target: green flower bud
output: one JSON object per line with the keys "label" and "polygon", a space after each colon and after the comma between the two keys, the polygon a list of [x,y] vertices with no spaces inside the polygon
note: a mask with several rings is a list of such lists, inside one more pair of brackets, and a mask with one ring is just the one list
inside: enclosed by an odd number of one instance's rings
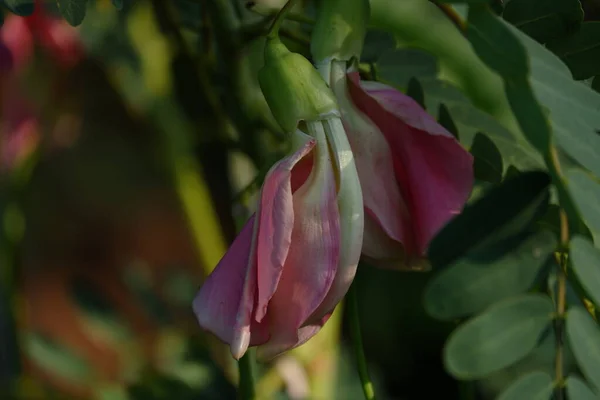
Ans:
{"label": "green flower bud", "polygon": [[265,54],[265,64],[259,72],[259,83],[269,107],[276,120],[286,132],[292,132],[297,128],[299,121],[314,121],[322,119],[324,115],[338,110],[335,96],[310,62],[300,54],[290,52],[278,38],[271,38],[266,41]]}
{"label": "green flower bud", "polygon": [[312,34],[311,47],[312,56],[316,64],[334,60],[347,61],[354,57],[360,58],[370,12],[369,0],[323,0],[319,9],[317,21]]}

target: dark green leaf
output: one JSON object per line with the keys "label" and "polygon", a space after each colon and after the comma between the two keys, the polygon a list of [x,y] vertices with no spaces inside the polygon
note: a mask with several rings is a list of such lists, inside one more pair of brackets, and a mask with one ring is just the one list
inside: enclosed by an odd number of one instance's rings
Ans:
{"label": "dark green leaf", "polygon": [[2,0],[3,4],[11,11],[15,14],[22,16],[27,16],[32,14],[34,10],[35,2],[34,0]]}
{"label": "dark green leaf", "polygon": [[67,22],[73,26],[77,26],[81,24],[85,16],[86,12],[87,4],[87,0],[57,0],[58,6],[61,13]]}
{"label": "dark green leaf", "polygon": [[600,245],[600,184],[594,180],[582,170],[573,169],[567,172],[567,186],[570,193],[585,222],[588,224],[594,238],[594,241]]}
{"label": "dark green leaf", "polygon": [[501,369],[509,366],[527,356],[536,346],[542,335],[551,325],[554,309],[549,297],[537,294],[529,294],[507,300],[493,306],[481,315],[465,323],[452,333],[444,351],[444,360],[446,368],[452,375],[460,379],[479,379]]}
{"label": "dark green leaf", "polygon": [[527,229],[531,223],[540,213],[545,211],[549,196],[548,192],[550,181],[549,176],[545,172],[531,171],[521,174],[500,184],[475,203],[466,207],[462,213],[448,223],[433,240],[430,245],[428,254],[433,266],[438,267],[448,265],[464,255],[472,249],[504,240],[518,235]]}
{"label": "dark green leaf", "polygon": [[589,78],[600,73],[600,43],[600,22],[586,22],[581,25],[581,29],[570,36],[552,41],[547,44],[548,49],[552,51],[560,57],[567,65],[571,71],[574,78],[579,80]]}
{"label": "dark green leaf", "polygon": [[581,236],[577,236],[572,239],[570,246],[570,253],[572,267],[575,272],[580,283],[586,292],[588,296],[594,303],[598,307],[600,307],[600,250],[596,249],[593,244]]}
{"label": "dark green leaf", "polygon": [[551,377],[545,372],[537,371],[525,375],[518,379],[507,388],[496,400],[549,400],[552,394],[554,385]]}
{"label": "dark green leaf", "polygon": [[512,35],[506,26],[500,22],[496,16],[486,7],[477,7],[471,6],[469,8],[467,28],[467,37],[473,46],[479,57],[491,68],[499,73],[503,77],[520,78],[527,75],[528,71],[528,59],[525,49],[518,39]]}
{"label": "dark green leaf", "polygon": [[600,92],[600,75],[596,75],[598,76],[595,76],[592,82],[592,86],[591,84],[592,89],[596,91],[596,92]]}
{"label": "dark green leaf", "polygon": [[515,177],[521,173],[521,171],[519,171],[519,169],[512,165],[509,165],[506,171],[504,178],[506,181],[506,179],[510,179],[513,177]]}
{"label": "dark green leaf", "polygon": [[438,0],[439,3],[458,3],[477,4],[489,4],[493,1],[491,0]]}
{"label": "dark green leaf", "polygon": [[369,30],[366,35],[362,53],[360,58],[362,62],[372,63],[377,61],[384,53],[387,50],[395,48],[396,42],[393,36],[386,32],[378,30]]}
{"label": "dark green leaf", "polygon": [[451,133],[452,133],[455,138],[459,140],[459,132],[457,127],[452,118],[448,109],[445,104],[441,103],[440,102],[438,110],[438,123],[441,125]]}
{"label": "dark green leaf", "polygon": [[406,94],[414,100],[424,108],[425,106],[425,98],[422,86],[416,78],[410,78],[407,89]]}
{"label": "dark green leaf", "polygon": [[566,381],[566,387],[567,395],[569,400],[598,400],[599,396],[592,391],[583,380],[575,376],[569,376]]}
{"label": "dark green leaf", "polygon": [[122,10],[123,6],[123,1],[125,0],[112,0],[112,4],[119,10]]}
{"label": "dark green leaf", "polygon": [[566,319],[566,332],[574,354],[581,370],[587,379],[596,389],[600,388],[600,330],[596,323],[585,309],[578,307],[574,307],[568,311]]}
{"label": "dark green leaf", "polygon": [[541,232],[522,243],[518,248],[500,259],[486,265],[466,259],[462,260],[442,271],[429,282],[425,292],[425,308],[429,314],[438,319],[447,320],[464,317],[479,312],[496,302],[522,293],[528,290],[533,286],[543,267],[556,246],[556,239],[554,235],[548,232]]}
{"label": "dark green leaf", "polygon": [[579,0],[512,0],[506,4],[502,17],[511,23],[533,38],[542,43],[555,38],[559,38],[577,30],[583,19],[583,11]]}
{"label": "dark green leaf", "polygon": [[474,174],[476,179],[493,183],[498,183],[502,181],[503,167],[502,157],[498,149],[492,140],[482,133],[478,133],[475,137],[470,151],[474,158]]}

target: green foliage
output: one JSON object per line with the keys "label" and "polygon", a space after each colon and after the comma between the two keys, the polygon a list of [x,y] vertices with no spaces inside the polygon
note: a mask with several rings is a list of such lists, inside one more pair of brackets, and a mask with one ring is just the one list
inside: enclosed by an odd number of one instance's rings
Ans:
{"label": "green foliage", "polygon": [[594,303],[598,307],[600,307],[600,250],[596,249],[587,239],[577,236],[571,240],[570,249],[571,265],[581,284],[588,296]]}
{"label": "green foliage", "polygon": [[447,370],[457,378],[470,380],[484,377],[494,372],[511,365],[527,356],[536,346],[541,337],[551,325],[553,317],[553,304],[547,296],[536,294],[528,294],[503,301],[487,309],[484,313],[465,323],[452,333],[446,345],[444,352],[444,360]]}
{"label": "green foliage", "polygon": [[474,172],[475,178],[484,181],[494,183],[498,183],[502,180],[503,174],[503,166],[502,155],[492,140],[487,136],[478,132],[473,141],[470,151],[474,158]]}
{"label": "green foliage", "polygon": [[63,17],[73,26],[77,26],[81,24],[86,14],[86,11],[88,0],[57,0],[58,7]]}
{"label": "green foliage", "polygon": [[550,232],[541,232],[526,240],[516,249],[496,260],[486,263],[464,257],[435,276],[429,283],[425,292],[424,304],[427,312],[434,317],[443,320],[450,320],[469,316],[479,312],[498,301],[523,293],[531,289],[541,274],[556,246],[556,240]]}
{"label": "green foliage", "polygon": [[551,397],[554,385],[551,377],[546,372],[535,372],[525,375],[518,379],[505,390],[498,398],[498,400],[519,400],[523,399],[534,400],[546,400]]}
{"label": "green foliage", "polygon": [[545,43],[550,40],[562,37],[577,30],[583,19],[583,11],[579,0],[512,0],[506,3],[502,17],[528,35],[541,43]]}
{"label": "green foliage", "polygon": [[600,204],[598,200],[600,197],[600,184],[588,174],[580,170],[575,169],[568,171],[567,175],[568,188],[573,197],[575,203],[591,230],[595,242],[600,245]]}
{"label": "green foliage", "polygon": [[574,78],[579,80],[589,78],[594,76],[600,74],[600,66],[598,62],[600,58],[600,22],[584,22],[578,31],[569,36],[563,37],[548,43],[548,48],[561,58],[570,69]]}
{"label": "green foliage", "polygon": [[598,400],[598,395],[592,391],[589,387],[584,381],[579,378],[575,376],[569,376],[566,381],[566,388],[567,394],[569,399],[576,400]]}
{"label": "green foliage", "polygon": [[466,207],[462,213],[448,223],[434,239],[430,245],[428,253],[431,262],[434,267],[442,267],[450,264],[471,251],[480,250],[484,252],[492,247],[510,243],[512,239],[527,231],[533,221],[543,213],[548,203],[550,178],[545,172],[529,171],[505,181],[500,185],[492,189],[482,198],[475,203]]}
{"label": "green foliage", "polygon": [[585,309],[578,307],[574,307],[567,313],[566,324],[566,330],[569,341],[576,359],[584,375],[596,390],[600,389],[600,329],[597,324]]}
{"label": "green foliage", "polygon": [[34,9],[34,4],[35,4],[34,0],[2,0],[2,4],[6,7],[12,12],[17,15],[25,16],[33,14]]}

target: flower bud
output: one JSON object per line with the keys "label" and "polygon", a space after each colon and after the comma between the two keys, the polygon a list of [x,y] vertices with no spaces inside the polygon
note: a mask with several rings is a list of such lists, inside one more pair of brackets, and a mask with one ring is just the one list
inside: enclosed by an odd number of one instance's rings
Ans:
{"label": "flower bud", "polygon": [[286,132],[292,132],[297,128],[299,121],[312,121],[320,119],[323,115],[337,112],[337,105],[335,97],[325,82],[307,59],[299,54],[290,52],[278,38],[271,38],[266,41],[265,54],[265,64],[259,72],[259,83],[268,104],[276,120]]}
{"label": "flower bud", "polygon": [[325,0],[321,2],[316,24],[313,31],[311,43],[311,50],[315,65],[334,60],[348,61],[354,57],[359,58],[362,50],[366,28],[369,17],[369,0]]}

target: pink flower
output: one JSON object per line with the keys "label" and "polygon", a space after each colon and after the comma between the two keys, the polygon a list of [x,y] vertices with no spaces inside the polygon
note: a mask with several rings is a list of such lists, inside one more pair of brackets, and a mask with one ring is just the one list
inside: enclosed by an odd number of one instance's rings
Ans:
{"label": "pink flower", "polygon": [[64,68],[70,68],[77,64],[83,56],[83,45],[79,38],[77,29],[71,26],[63,19],[50,16],[44,9],[42,2],[36,0],[35,9],[32,15],[24,17],[13,15],[8,16],[0,30],[0,40],[11,52],[15,69],[19,70],[28,63],[33,55],[34,45],[36,41],[53,57],[54,61]]}
{"label": "pink flower", "polygon": [[261,191],[258,208],[211,275],[206,280],[193,304],[200,325],[230,345],[233,356],[240,359],[249,346],[258,346],[258,358],[268,359],[302,344],[318,332],[347,291],[353,279],[360,256],[363,228],[363,210],[361,190],[351,152],[339,116],[333,115],[317,122],[307,122],[309,136],[299,131],[292,135],[294,144],[291,154],[274,165],[267,175]]}
{"label": "pink flower", "polygon": [[358,73],[346,74],[346,61],[333,61],[325,74],[330,76],[330,84],[338,100],[343,122],[353,151],[364,198],[365,214],[365,227],[363,255],[377,266],[404,269],[428,269],[425,255],[431,240],[452,217],[461,211],[471,192],[473,181],[473,158],[447,130],[440,125],[412,99],[391,87],[377,82],[361,82]]}

